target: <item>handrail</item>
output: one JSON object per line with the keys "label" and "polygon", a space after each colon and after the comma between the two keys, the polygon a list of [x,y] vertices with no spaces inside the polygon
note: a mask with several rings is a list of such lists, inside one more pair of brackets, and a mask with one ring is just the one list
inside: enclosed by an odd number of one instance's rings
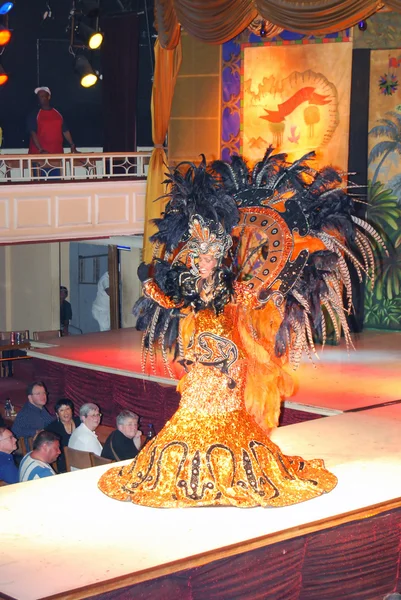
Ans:
{"label": "handrail", "polygon": [[0,154],[0,182],[19,182],[70,181],[86,179],[146,178],[151,152],[112,152],[103,153],[96,152],[52,154]]}

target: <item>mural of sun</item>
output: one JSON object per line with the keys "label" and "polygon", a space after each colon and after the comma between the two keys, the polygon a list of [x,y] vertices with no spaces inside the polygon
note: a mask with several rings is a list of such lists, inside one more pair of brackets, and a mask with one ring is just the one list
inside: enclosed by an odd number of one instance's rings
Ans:
{"label": "mural of sun", "polygon": [[[272,143],[279,151],[287,152],[292,159],[312,150],[316,151],[318,161],[326,164],[330,162],[346,169],[347,155],[350,93],[350,77],[347,82],[343,75],[351,66],[351,53],[342,53],[342,70],[330,67],[334,60],[334,52],[339,50],[339,44],[328,44],[324,46],[279,47],[265,46],[254,48],[245,48],[242,97],[242,114],[243,118],[242,145],[244,156],[251,160],[257,159],[266,147]],[[330,55],[330,60],[321,57],[316,61],[319,52]],[[336,144],[341,144],[340,152]]]}

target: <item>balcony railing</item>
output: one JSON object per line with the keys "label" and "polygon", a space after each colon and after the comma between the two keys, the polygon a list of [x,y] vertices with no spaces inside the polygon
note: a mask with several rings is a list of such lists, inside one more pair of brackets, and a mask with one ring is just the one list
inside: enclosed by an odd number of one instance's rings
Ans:
{"label": "balcony railing", "polygon": [[146,178],[151,154],[150,152],[121,153],[78,153],[52,154],[0,154],[0,183],[15,182],[15,183],[28,182],[40,183],[54,181],[69,181],[91,179],[121,179]]}

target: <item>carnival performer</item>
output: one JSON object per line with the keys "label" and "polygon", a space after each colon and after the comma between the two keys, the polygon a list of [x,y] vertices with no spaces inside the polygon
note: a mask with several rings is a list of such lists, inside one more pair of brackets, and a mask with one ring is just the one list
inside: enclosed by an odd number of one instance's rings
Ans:
{"label": "carnival performer", "polygon": [[[170,173],[171,195],[163,217],[157,221],[158,231],[151,240],[163,246],[165,260],[155,259],[151,265],[141,265],[138,274],[143,281],[144,296],[137,304],[137,327],[144,330],[144,356],[154,362],[154,347],[157,341],[167,361],[167,349],[177,340],[176,350],[186,371],[178,386],[181,397],[179,408],[160,432],[128,466],[111,468],[99,481],[100,490],[113,498],[153,507],[187,507],[196,506],[279,507],[309,500],[333,489],[337,482],[336,476],[326,470],[322,461],[284,455],[268,436],[269,430],[277,425],[281,398],[291,393],[292,381],[284,367],[289,358],[297,365],[303,351],[313,349],[313,328],[324,335],[321,305],[333,319],[339,335],[338,319],[349,342],[350,337],[342,301],[342,285],[351,294],[348,270],[343,257],[344,251],[351,257],[359,272],[370,269],[367,237],[356,225],[373,233],[369,226],[352,214],[352,200],[340,186],[341,179],[333,169],[322,174],[310,167],[305,159],[289,164],[284,155],[272,155],[270,149],[251,173],[242,159],[234,156],[232,164],[213,163],[219,179],[210,173],[203,160],[199,168],[191,163],[183,174],[179,166]],[[347,242],[352,236],[363,250],[363,265],[347,248]]]}

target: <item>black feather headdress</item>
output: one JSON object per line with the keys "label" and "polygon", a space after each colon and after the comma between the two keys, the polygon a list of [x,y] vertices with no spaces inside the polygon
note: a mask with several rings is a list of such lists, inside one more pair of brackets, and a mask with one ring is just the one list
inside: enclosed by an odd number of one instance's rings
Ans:
{"label": "black feather headdress", "polygon": [[166,252],[171,253],[182,242],[186,239],[191,218],[195,215],[199,215],[207,220],[219,223],[224,227],[226,233],[229,233],[238,220],[238,211],[236,203],[232,196],[228,193],[207,168],[204,154],[202,160],[198,166],[190,162],[183,162],[170,170],[164,183],[171,186],[170,194],[166,195],[169,199],[162,217],[153,221],[158,230],[149,240],[153,243],[158,243],[164,245]]}

